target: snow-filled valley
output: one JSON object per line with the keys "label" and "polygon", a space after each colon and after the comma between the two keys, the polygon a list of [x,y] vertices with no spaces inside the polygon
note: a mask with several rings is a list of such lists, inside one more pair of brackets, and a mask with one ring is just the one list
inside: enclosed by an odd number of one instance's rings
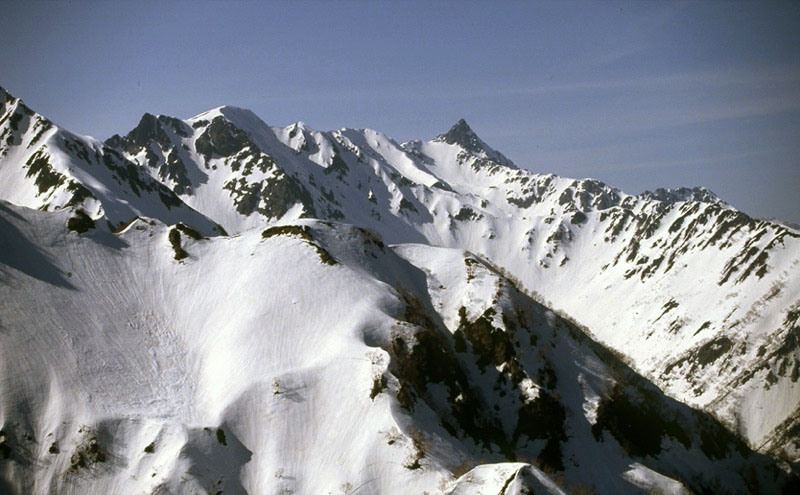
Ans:
{"label": "snow-filled valley", "polygon": [[135,130],[102,142],[65,131],[0,89],[0,493],[455,493],[790,493],[798,488],[800,443],[800,233],[780,224],[750,218],[705,189],[660,190],[633,196],[593,180],[575,180],[523,171],[477,137],[463,120],[436,139],[399,144],[377,131],[346,129],[320,133],[301,123],[271,128],[247,110],[224,106],[186,120],[146,114]]}

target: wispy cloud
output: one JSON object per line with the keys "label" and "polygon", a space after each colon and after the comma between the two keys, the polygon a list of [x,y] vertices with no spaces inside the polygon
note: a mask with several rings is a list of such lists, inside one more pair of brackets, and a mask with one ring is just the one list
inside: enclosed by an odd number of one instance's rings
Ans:
{"label": "wispy cloud", "polygon": [[785,84],[800,83],[800,67],[792,66],[778,66],[747,69],[722,69],[625,78],[578,81],[510,88],[497,88],[498,93],[525,95],[615,90],[641,90],[645,91],[690,89],[702,87],[749,86],[768,84]]}
{"label": "wispy cloud", "polygon": [[[791,86],[800,87],[800,66],[769,66],[763,67],[706,70],[624,78],[562,81],[554,83],[508,86],[501,83],[495,86],[465,87],[438,87],[435,83],[422,86],[384,87],[347,87],[301,92],[297,92],[295,88],[265,88],[263,93],[247,99],[246,103],[252,104],[290,101],[299,102],[377,100],[421,100],[440,99],[447,100],[529,96],[617,91],[651,91],[655,92],[721,88],[758,88],[778,86]],[[619,53],[608,56],[623,56]]]}
{"label": "wispy cloud", "polygon": [[617,48],[595,57],[588,63],[593,66],[603,66],[612,64],[619,61],[627,59],[644,52],[648,46],[644,43],[631,43],[631,44]]}

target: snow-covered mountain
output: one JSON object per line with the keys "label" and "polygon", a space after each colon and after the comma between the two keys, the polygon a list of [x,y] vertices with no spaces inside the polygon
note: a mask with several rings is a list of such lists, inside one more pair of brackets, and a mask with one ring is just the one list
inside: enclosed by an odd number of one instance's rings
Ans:
{"label": "snow-covered mountain", "polygon": [[800,244],[798,231],[740,213],[706,189],[657,190],[633,197],[594,180],[575,180],[523,171],[481,140],[463,120],[432,141],[400,143],[372,130],[314,131],[303,123],[271,128],[247,110],[224,106],[186,120],[146,114],[134,131],[100,142],[64,131],[0,90],[0,234],[0,355],[0,470],[0,491],[82,493],[88,490],[132,493],[514,493],[594,490],[598,492],[772,492],[790,489],[800,449]]}
{"label": "snow-covered mountain", "polygon": [[209,234],[217,232],[218,228],[214,223],[186,206],[172,190],[142,171],[137,164],[126,159],[117,151],[92,138],[76,135],[57,126],[49,120],[33,111],[21,101],[0,88],[0,165],[0,198],[19,205],[47,211],[67,207],[80,208],[94,218],[104,217],[116,225],[141,215],[156,218],[169,223],[184,221]]}
{"label": "snow-covered mountain", "polygon": [[751,219],[703,188],[654,191],[632,196],[594,180],[577,180],[522,171],[478,138],[463,120],[435,140],[399,144],[375,130],[313,131],[301,122],[285,128],[270,128],[248,110],[222,107],[185,121],[146,115],[134,131],[106,142],[173,189],[183,201],[235,233],[267,222],[309,217],[349,222],[375,230],[390,242],[418,242],[465,249],[482,256],[516,277],[525,288],[586,326],[597,339],[624,354],[630,363],[674,397],[712,412],[758,447],[797,459],[800,410],[800,322],[800,233],[781,224]]}

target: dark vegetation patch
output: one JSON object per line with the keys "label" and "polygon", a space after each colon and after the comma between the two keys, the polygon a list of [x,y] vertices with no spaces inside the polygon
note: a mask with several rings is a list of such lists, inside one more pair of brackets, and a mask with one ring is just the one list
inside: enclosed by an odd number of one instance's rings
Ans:
{"label": "dark vegetation patch", "polygon": [[194,240],[201,240],[205,239],[200,233],[193,229],[181,223],[175,224],[175,228],[181,232]]}
{"label": "dark vegetation patch", "polygon": [[11,455],[12,451],[7,441],[5,432],[2,430],[0,430],[0,458],[5,459],[9,459]]}
{"label": "dark vegetation patch", "polygon": [[450,185],[444,182],[440,181],[436,181],[435,183],[431,185],[431,187],[450,192],[454,192],[454,191]]}
{"label": "dark vegetation patch", "polygon": [[663,311],[654,321],[654,322],[660,320],[662,317],[673,309],[677,308],[679,305],[679,303],[673,299],[670,299],[668,302],[663,305]]}
{"label": "dark vegetation patch", "polygon": [[68,230],[81,234],[86,232],[91,229],[95,228],[95,222],[82,210],[76,210],[74,214],[67,221],[67,226]]}
{"label": "dark vegetation patch", "polygon": [[246,133],[236,127],[221,116],[216,116],[211,123],[197,139],[195,143],[197,152],[209,159],[216,155],[224,157],[232,155],[248,146],[253,145]]}
{"label": "dark vegetation patch", "polygon": [[584,213],[580,211],[576,211],[571,217],[570,222],[572,224],[579,225],[584,223],[587,221],[587,217]]}
{"label": "dark vegetation patch", "polygon": [[83,469],[106,461],[106,454],[95,437],[91,437],[86,444],[79,445],[71,457],[70,462],[70,471],[74,472],[79,469]]}
{"label": "dark vegetation patch", "polygon": [[679,368],[686,363],[690,363],[690,369],[688,374],[693,374],[699,367],[702,368],[712,363],[731,350],[733,346],[733,342],[728,338],[724,336],[720,336],[691,351],[685,356],[666,366],[662,375],[667,375],[675,368]]}
{"label": "dark vegetation patch", "polygon": [[[397,334],[392,341],[392,352],[396,366],[395,374],[400,384],[397,394],[397,399],[401,406],[410,411],[414,409],[417,398],[425,395],[429,382],[443,385],[448,391],[449,414],[443,413],[442,425],[453,437],[460,438],[459,430],[478,444],[490,451],[495,444],[508,459],[514,458],[513,450],[499,422],[493,417],[477,392],[472,389],[466,374],[443,336],[421,302],[409,294],[404,294],[406,309],[403,318],[408,322],[420,328],[415,334],[403,336]],[[436,404],[429,405],[436,410]]]}
{"label": "dark vegetation patch", "polygon": [[227,446],[226,436],[224,431],[221,427],[216,430],[216,438],[219,443],[224,446]]}
{"label": "dark vegetation patch", "polygon": [[316,242],[311,235],[311,230],[308,226],[302,225],[283,225],[268,228],[262,232],[262,238],[266,239],[275,236],[287,236],[300,238],[315,249],[322,262],[332,266],[337,264],[337,262],[330,253]]}
{"label": "dark vegetation patch", "polygon": [[72,196],[65,206],[69,207],[76,206],[83,204],[84,201],[91,198],[95,199],[94,195],[85,187],[81,184],[75,181],[71,181],[67,186],[67,191],[71,192]]}
{"label": "dark vegetation patch", "polygon": [[711,322],[710,321],[706,321],[694,332],[693,336],[697,335],[697,334],[706,329],[711,325]]}
{"label": "dark vegetation patch", "polygon": [[311,235],[309,227],[304,225],[282,225],[268,228],[262,232],[262,238],[266,239],[271,237],[284,235],[285,236],[294,236],[302,239],[310,243],[315,241]]}
{"label": "dark vegetation patch", "polygon": [[404,211],[412,211],[415,213],[419,214],[418,210],[417,209],[412,202],[408,201],[404,196],[400,201],[399,205],[399,209],[401,212]]}
{"label": "dark vegetation patch", "polygon": [[174,253],[174,259],[179,260],[179,261],[188,257],[188,253],[182,248],[181,241],[181,237],[180,233],[176,228],[172,228],[169,232],[168,239],[173,249]]}
{"label": "dark vegetation patch", "polygon": [[463,335],[471,345],[473,350],[478,357],[478,366],[484,370],[488,365],[499,366],[505,364],[507,368],[512,370],[511,375],[513,383],[518,384],[524,378],[524,374],[517,360],[513,345],[507,331],[494,327],[492,322],[495,314],[494,309],[489,308],[478,318],[474,322],[469,322],[466,317],[466,308],[462,307],[458,312],[461,319],[457,332]]}
{"label": "dark vegetation patch", "polygon": [[19,124],[23,118],[23,114],[21,113],[13,113],[9,118],[9,123],[12,130],[16,132],[19,131]]}
{"label": "dark vegetation patch", "polygon": [[622,386],[618,384],[614,388],[609,396],[601,400],[597,410],[597,421],[592,427],[592,432],[597,441],[602,441],[602,431],[608,431],[629,455],[641,457],[648,456],[655,456],[660,453],[662,449],[661,445],[663,436],[673,437],[687,448],[691,448],[691,439],[677,419],[667,419],[667,411],[658,408],[658,403],[645,400],[635,400],[626,393]]}
{"label": "dark vegetation patch", "polygon": [[455,216],[454,219],[460,221],[473,221],[481,219],[483,216],[477,213],[472,209],[468,207],[464,206],[459,211]]}
{"label": "dark vegetation patch", "polygon": [[385,375],[380,375],[382,376],[374,378],[373,382],[373,386],[370,393],[370,397],[372,400],[386,389],[388,385],[387,379]]}
{"label": "dark vegetation patch", "polygon": [[28,170],[25,176],[29,178],[35,176],[34,184],[38,187],[38,195],[42,195],[53,189],[62,185],[66,182],[66,177],[53,169],[49,161],[49,156],[42,151],[38,151],[30,157],[26,163]]}
{"label": "dark vegetation patch", "polygon": [[172,181],[174,185],[173,189],[175,193],[179,195],[191,192],[191,182],[188,176],[188,169],[181,156],[178,148],[173,148],[167,155],[166,159],[159,169],[159,176],[163,179]]}
{"label": "dark vegetation patch", "polygon": [[529,195],[521,198],[512,197],[510,196],[506,198],[508,203],[516,206],[521,209],[524,209],[529,207],[535,202],[537,198],[533,195]]}
{"label": "dark vegetation patch", "polygon": [[731,434],[720,425],[711,421],[700,421],[700,447],[704,454],[710,459],[723,459],[728,455],[731,445]]}
{"label": "dark vegetation patch", "polygon": [[466,267],[467,282],[471,282],[475,277],[475,267],[480,266],[480,262],[474,258],[469,257],[465,257],[464,259]]}
{"label": "dark vegetation patch", "polygon": [[417,429],[413,429],[409,432],[409,436],[412,442],[412,446],[414,450],[413,458],[403,466],[410,470],[416,470],[422,467],[420,462],[425,456],[425,440],[421,433]]}
{"label": "dark vegetation patch", "polygon": [[323,170],[324,174],[327,175],[336,174],[337,180],[342,180],[344,176],[348,175],[349,168],[346,163],[341,157],[337,148],[334,143],[334,152],[331,163],[328,167]]}
{"label": "dark vegetation patch", "polygon": [[269,218],[278,218],[284,215],[293,206],[298,202],[302,204],[306,213],[312,217],[316,216],[313,199],[307,189],[295,178],[287,175],[278,168],[275,176],[263,180],[259,182],[249,183],[242,177],[238,179],[232,179],[225,183],[223,188],[229,191],[238,212],[243,215],[249,215],[256,212]]}
{"label": "dark vegetation patch", "polygon": [[775,245],[783,243],[782,239],[788,231],[784,229],[783,232],[777,235],[761,250],[755,245],[766,232],[765,228],[750,237],[750,238],[740,251],[734,256],[730,258],[723,269],[722,276],[717,285],[723,285],[742,268],[744,268],[734,282],[738,284],[748,279],[751,274],[755,274],[760,280],[767,272],[767,262],[769,258],[769,252]]}
{"label": "dark vegetation patch", "polygon": [[35,126],[38,127],[38,130],[26,148],[32,148],[42,137],[46,132],[52,128],[52,123],[45,119],[39,118]]}
{"label": "dark vegetation patch", "polygon": [[730,350],[733,346],[733,342],[724,335],[701,346],[697,351],[697,362],[703,367],[715,361]]}
{"label": "dark vegetation patch", "polygon": [[358,232],[359,231],[365,244],[374,246],[383,251],[385,250],[385,246],[379,234],[370,229],[362,228],[358,228]]}
{"label": "dark vegetation patch", "polygon": [[93,165],[97,157],[90,155],[91,151],[85,143],[76,139],[66,138],[62,140],[64,146],[73,156],[78,158],[88,165]]}
{"label": "dark vegetation patch", "polygon": [[158,194],[159,198],[164,205],[169,209],[172,207],[178,207],[183,204],[181,200],[171,191],[165,188],[158,190]]}
{"label": "dark vegetation patch", "polygon": [[544,390],[540,390],[540,395],[534,400],[526,403],[519,409],[516,429],[514,434],[515,440],[524,434],[531,439],[545,439],[546,443],[537,458],[542,467],[551,470],[564,471],[561,446],[567,439],[565,428],[566,414],[565,408],[555,396]]}

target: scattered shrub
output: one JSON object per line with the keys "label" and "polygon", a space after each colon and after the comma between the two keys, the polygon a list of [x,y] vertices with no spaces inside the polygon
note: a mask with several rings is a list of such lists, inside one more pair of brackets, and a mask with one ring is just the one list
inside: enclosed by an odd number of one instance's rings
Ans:
{"label": "scattered shrub", "polygon": [[373,400],[379,394],[386,389],[388,384],[387,379],[385,375],[380,375],[382,376],[374,378],[373,382],[373,386],[369,397]]}
{"label": "scattered shrub", "polygon": [[194,240],[201,240],[205,239],[200,233],[193,229],[181,223],[175,224],[175,228],[181,232]]}
{"label": "scattered shrub", "polygon": [[216,430],[216,437],[219,443],[224,446],[227,446],[226,436],[224,431],[221,427]]}
{"label": "scattered shrub", "polygon": [[174,252],[174,258],[179,261],[188,257],[188,253],[182,248],[181,243],[181,237],[179,232],[176,228],[172,228],[169,233],[168,238]]}
{"label": "scattered shrub", "polygon": [[283,235],[297,237],[304,241],[315,249],[322,262],[329,265],[334,266],[337,262],[330,253],[314,241],[309,227],[304,225],[300,226],[294,225],[284,225],[282,226],[276,226],[268,228],[262,232],[262,238],[266,239],[271,237]]}
{"label": "scattered shrub", "polygon": [[77,210],[72,217],[68,218],[67,225],[68,230],[81,234],[86,232],[91,229],[95,228],[95,222],[82,210]]}
{"label": "scattered shrub", "polygon": [[91,437],[87,444],[79,446],[70,458],[70,470],[74,471],[88,467],[95,464],[106,462],[106,454],[101,448],[96,438]]}

